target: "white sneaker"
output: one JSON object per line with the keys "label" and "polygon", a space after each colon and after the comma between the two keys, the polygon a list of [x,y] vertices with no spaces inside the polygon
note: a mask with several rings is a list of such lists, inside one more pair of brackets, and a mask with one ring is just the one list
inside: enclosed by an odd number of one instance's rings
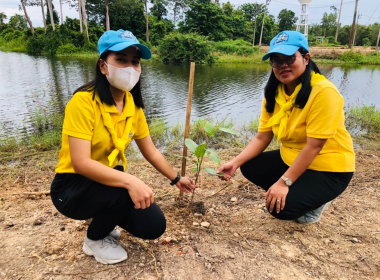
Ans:
{"label": "white sneaker", "polygon": [[298,218],[297,221],[299,223],[305,224],[309,224],[318,222],[321,218],[323,212],[328,205],[332,203],[330,202],[328,202],[317,208],[313,210],[308,212],[304,215]]}
{"label": "white sneaker", "polygon": [[115,239],[116,239],[116,240],[120,238],[121,234],[120,229],[119,231],[116,227],[109,233],[109,237],[110,236]]}
{"label": "white sneaker", "polygon": [[104,264],[114,264],[126,260],[128,256],[127,253],[124,249],[115,239],[110,236],[108,236],[103,239],[94,241],[94,240],[89,239],[86,235],[83,247],[83,252],[87,255],[94,256],[97,261]]}

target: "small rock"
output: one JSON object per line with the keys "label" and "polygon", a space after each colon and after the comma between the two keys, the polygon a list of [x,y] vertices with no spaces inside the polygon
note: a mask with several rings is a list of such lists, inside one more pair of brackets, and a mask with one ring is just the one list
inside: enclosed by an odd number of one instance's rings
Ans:
{"label": "small rock", "polygon": [[199,226],[199,223],[195,222],[193,222],[193,226]]}
{"label": "small rock", "polygon": [[146,265],[143,263],[139,263],[139,267],[144,267]]}
{"label": "small rock", "polygon": [[236,233],[232,234],[236,237],[238,237],[240,236]]}
{"label": "small rock", "polygon": [[210,226],[210,223],[208,222],[203,222],[202,221],[201,226],[207,228]]}
{"label": "small rock", "polygon": [[231,202],[236,202],[237,200],[237,198],[236,197],[232,197],[231,200]]}
{"label": "small rock", "polygon": [[173,240],[172,239],[171,237],[167,237],[163,240],[166,241],[168,243],[169,243]]}
{"label": "small rock", "polygon": [[204,216],[200,213],[194,213],[194,216]]}

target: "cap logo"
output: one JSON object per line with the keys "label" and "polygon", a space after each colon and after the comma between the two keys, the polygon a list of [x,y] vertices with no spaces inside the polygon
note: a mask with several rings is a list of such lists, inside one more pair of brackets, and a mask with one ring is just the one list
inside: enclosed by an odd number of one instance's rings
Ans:
{"label": "cap logo", "polygon": [[120,33],[118,37],[122,38],[123,40],[134,41],[136,40],[136,37],[132,34],[133,33],[129,31],[125,31],[121,33]]}
{"label": "cap logo", "polygon": [[280,34],[279,33],[278,37],[274,43],[274,45],[277,45],[282,44],[287,42],[289,38],[289,35],[288,35],[284,33]]}

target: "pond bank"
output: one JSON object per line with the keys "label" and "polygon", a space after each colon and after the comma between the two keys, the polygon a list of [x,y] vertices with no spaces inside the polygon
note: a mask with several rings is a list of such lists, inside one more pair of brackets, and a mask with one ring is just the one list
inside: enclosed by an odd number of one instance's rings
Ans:
{"label": "pond bank", "polygon": [[[243,178],[239,171],[231,182],[224,182],[211,175],[205,174],[193,200],[200,206],[190,214],[182,205],[186,205],[187,198],[182,202],[177,199],[178,190],[170,186],[165,178],[157,173],[144,159],[130,159],[126,171],[139,177],[153,189],[156,202],[164,212],[167,220],[167,229],[163,236],[156,240],[140,240],[123,231],[120,241],[129,254],[129,259],[120,264],[107,266],[97,263],[94,258],[84,255],[81,249],[87,228],[85,221],[75,221],[67,218],[57,212],[50,199],[49,190],[58,156],[58,149],[26,155],[25,151],[18,151],[8,160],[0,163],[0,230],[3,259],[0,274],[2,279],[76,279],[131,279],[137,276],[142,279],[304,279],[375,279],[380,273],[379,261],[380,239],[378,226],[380,222],[379,192],[380,184],[379,168],[380,164],[379,141],[362,138],[363,142],[355,149],[357,170],[347,190],[328,207],[317,224],[302,225],[292,221],[277,220],[263,211],[264,201],[264,192]],[[219,152],[223,163],[240,152],[241,148],[230,148]],[[165,156],[176,169],[180,170],[181,159]],[[216,168],[211,162],[206,162],[207,167]],[[201,226],[202,222],[210,223],[207,227]]]}

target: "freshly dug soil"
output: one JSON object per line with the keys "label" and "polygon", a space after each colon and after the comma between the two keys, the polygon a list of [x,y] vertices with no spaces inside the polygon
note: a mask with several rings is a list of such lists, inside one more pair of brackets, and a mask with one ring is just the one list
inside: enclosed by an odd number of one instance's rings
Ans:
{"label": "freshly dug soil", "polygon": [[[167,230],[160,239],[152,241],[139,240],[123,230],[120,242],[128,250],[129,258],[122,263],[108,266],[96,262],[94,258],[85,255],[81,250],[87,227],[86,221],[70,220],[57,212],[50,199],[49,190],[58,156],[57,151],[33,152],[28,155],[23,152],[2,157],[0,167],[0,253],[0,279],[76,279],[236,279],[380,279],[380,159],[379,144],[375,143],[369,148],[357,148],[357,170],[347,190],[326,209],[321,220],[317,224],[304,225],[291,221],[277,220],[263,210],[264,202],[264,191],[244,179],[240,172],[228,183],[205,173],[195,195],[193,212],[186,206],[191,197],[186,195],[182,200],[178,198],[179,191],[169,185],[168,180],[158,173],[144,160],[129,160],[128,172],[136,175],[152,187],[155,193],[155,200],[165,213],[167,220]],[[241,149],[220,150],[222,161],[227,161],[239,153]],[[180,171],[180,159],[167,156],[168,160]],[[210,162],[206,162],[207,167],[218,168]]]}

